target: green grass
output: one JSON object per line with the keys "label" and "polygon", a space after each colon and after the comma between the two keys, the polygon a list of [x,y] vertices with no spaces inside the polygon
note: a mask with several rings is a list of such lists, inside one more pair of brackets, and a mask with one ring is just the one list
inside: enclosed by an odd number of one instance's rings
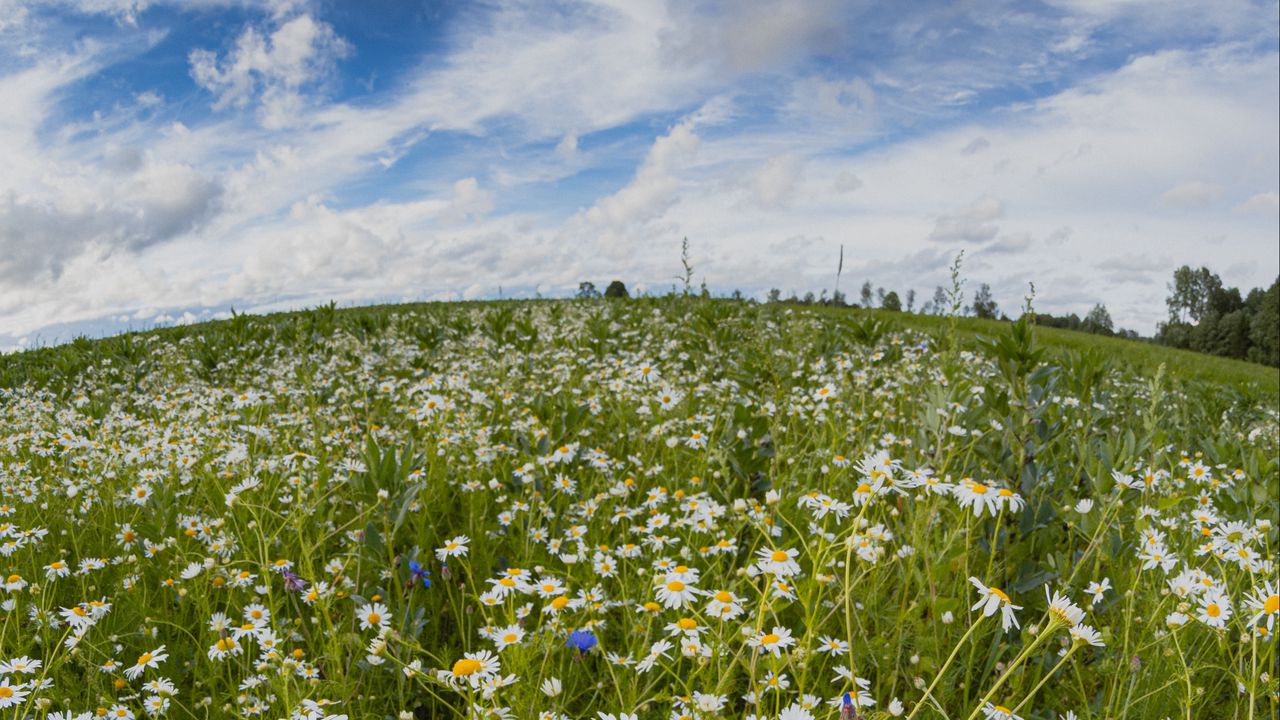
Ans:
{"label": "green grass", "polygon": [[[130,333],[94,340],[82,338],[70,343],[0,356],[0,387],[10,387],[29,381],[40,382],[56,376],[69,378],[105,357],[130,362],[141,349],[140,343],[151,337],[178,339],[207,332],[217,332],[250,322],[284,325],[313,324],[318,314],[357,327],[373,328],[393,314],[452,307],[462,310],[490,306],[517,307],[528,304],[546,304],[566,301],[518,301],[392,304],[336,309],[324,307],[313,310],[285,312]],[[1036,340],[1058,356],[1070,352],[1096,351],[1104,354],[1116,367],[1149,377],[1163,364],[1171,377],[1222,384],[1280,402],[1280,368],[1165,347],[1147,342],[1109,337],[1056,328],[1036,327]],[[895,328],[912,329],[941,339],[950,332],[950,318],[877,310],[799,306],[795,310],[833,317],[874,318]],[[963,348],[978,349],[980,338],[991,338],[1007,332],[1010,322],[965,317],[955,318],[955,329]]]}
{"label": "green grass", "polygon": [[[1143,375],[1153,374],[1162,363],[1173,377],[1218,383],[1246,390],[1252,389],[1273,397],[1280,393],[1280,369],[1259,364],[1166,347],[1149,342],[1104,336],[1057,328],[1036,327],[1036,341],[1058,354],[1093,350],[1103,353],[1118,367]],[[899,327],[912,329],[932,335],[939,335],[948,332],[948,319],[944,317],[920,315],[880,310],[821,308],[811,310],[824,314],[873,317]],[[956,328],[963,345],[970,349],[977,349],[979,338],[991,338],[1007,332],[1011,322],[963,317],[956,320]]]}

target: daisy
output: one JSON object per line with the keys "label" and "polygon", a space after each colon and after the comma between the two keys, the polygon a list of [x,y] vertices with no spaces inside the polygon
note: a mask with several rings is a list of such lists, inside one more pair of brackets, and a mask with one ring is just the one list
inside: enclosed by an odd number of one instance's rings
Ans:
{"label": "daisy", "polygon": [[993,615],[999,610],[1002,614],[1002,629],[1007,632],[1012,627],[1020,627],[1014,612],[1023,608],[1013,605],[1008,595],[998,588],[987,586],[975,577],[969,577],[970,581],[979,592],[980,600],[969,609],[974,610],[982,608],[984,617],[989,617]]}
{"label": "daisy", "polygon": [[636,665],[637,672],[641,674],[647,673],[652,668],[659,658],[668,658],[667,653],[672,649],[673,645],[669,641],[662,639],[654,643],[651,647],[646,657]]}
{"label": "daisy", "polygon": [[706,607],[706,613],[722,620],[732,620],[744,612],[742,605],[733,593],[725,590],[720,590],[710,595],[710,599]]}
{"label": "daisy", "polygon": [[1229,599],[1220,590],[1210,590],[1201,597],[1199,610],[1196,617],[1210,627],[1222,629],[1233,614]]}
{"label": "daisy", "polygon": [[819,645],[815,651],[819,653],[829,653],[835,656],[839,656],[845,654],[848,650],[848,642],[828,636],[823,636],[819,641]]}
{"label": "daisy", "polygon": [[1100,582],[1094,581],[1089,583],[1085,592],[1092,596],[1091,601],[1091,605],[1095,605],[1103,599],[1103,595],[1106,591],[1111,589],[1111,582],[1109,578],[1105,578]]}
{"label": "daisy", "polygon": [[357,616],[359,620],[360,629],[365,630],[370,629],[375,627],[380,630],[386,626],[391,617],[386,606],[381,603],[372,603],[361,606],[357,611]]}
{"label": "daisy", "polygon": [[1103,647],[1105,644],[1101,637],[1101,633],[1091,626],[1083,624],[1078,624],[1070,629],[1069,633],[1074,643],[1085,643],[1097,647]]}
{"label": "daisy", "polygon": [[441,679],[456,685],[465,683],[473,688],[478,688],[487,679],[499,674],[501,669],[499,659],[487,650],[473,653],[466,653],[462,658],[455,662],[451,669],[440,673]]}
{"label": "daisy", "polygon": [[55,579],[65,577],[69,575],[71,571],[69,566],[64,560],[57,560],[44,567],[47,580],[51,581]]}
{"label": "daisy", "polygon": [[243,651],[242,647],[231,637],[223,637],[218,640],[209,650],[207,654],[210,660],[222,660],[228,657],[241,654]]}
{"label": "daisy", "polygon": [[952,488],[952,494],[956,499],[961,508],[971,509],[975,518],[980,518],[985,511],[994,516],[998,511],[1001,502],[998,495],[991,486],[976,482],[971,479],[965,479]]}
{"label": "daisy", "polygon": [[157,668],[160,662],[164,661],[167,657],[166,646],[162,645],[153,651],[142,653],[138,658],[134,666],[124,669],[124,675],[130,680],[134,680],[144,672],[148,667]]}
{"label": "daisy", "polygon": [[1022,720],[1019,716],[1015,715],[1012,710],[1006,707],[988,702],[983,707],[984,716],[989,720]]}
{"label": "daisy", "polygon": [[1276,619],[1280,612],[1280,592],[1275,581],[1269,581],[1260,588],[1246,598],[1246,603],[1249,609],[1256,613],[1250,620],[1250,624],[1254,626],[1265,624],[1268,634],[1273,632]]}
{"label": "daisy", "polygon": [[761,572],[781,577],[788,577],[800,573],[800,567],[795,560],[799,553],[798,549],[772,550],[768,548],[762,548],[756,552],[760,559],[757,562],[757,566]]}
{"label": "daisy", "polygon": [[1057,592],[1050,593],[1047,584],[1044,591],[1049,605],[1048,609],[1050,616],[1062,625],[1071,626],[1078,625],[1084,618],[1084,611],[1077,606],[1067,597]]}
{"label": "daisy", "polygon": [[776,657],[780,656],[782,650],[794,644],[795,640],[790,631],[784,627],[775,626],[770,633],[758,632],[748,642],[749,646],[758,648],[772,654]]}
{"label": "daisy", "polygon": [[34,674],[42,665],[42,661],[30,658],[26,656],[22,656],[4,662],[0,662],[0,675],[9,674]]}
{"label": "daisy", "polygon": [[693,586],[682,581],[673,579],[657,587],[658,600],[669,609],[683,609],[692,603],[699,591]]}
{"label": "daisy", "polygon": [[26,684],[11,685],[8,677],[4,677],[0,679],[0,709],[14,707],[24,702],[25,698],[30,694]]}
{"label": "daisy", "polygon": [[445,562],[450,557],[459,557],[466,556],[468,552],[469,537],[459,535],[446,542],[444,546],[436,550],[436,555],[441,562]]}
{"label": "daisy", "polygon": [[523,628],[517,624],[513,624],[495,631],[491,637],[496,646],[496,650],[499,652],[512,645],[519,645],[524,638],[525,632]]}

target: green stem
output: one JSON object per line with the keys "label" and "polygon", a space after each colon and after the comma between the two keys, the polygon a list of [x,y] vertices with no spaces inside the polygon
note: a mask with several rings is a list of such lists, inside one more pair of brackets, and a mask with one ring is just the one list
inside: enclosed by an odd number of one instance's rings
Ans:
{"label": "green stem", "polygon": [[1024,699],[1015,706],[1012,712],[1015,714],[1035,696],[1042,687],[1071,657],[1079,647],[1079,643],[1074,643],[1063,657],[1033,688]]}
{"label": "green stem", "polygon": [[1051,621],[1031,645],[1027,646],[1015,659],[1009,666],[988,692],[978,703],[978,707],[969,715],[968,720],[974,720],[981,712],[982,707],[987,703],[1012,675],[1015,670],[1023,663],[1030,654],[1050,637],[1060,625],[1055,621]]}
{"label": "green stem", "polygon": [[925,691],[923,696],[915,706],[910,714],[908,714],[906,720],[912,720],[919,711],[925,704],[930,697],[931,693],[943,676],[965,643],[981,623],[985,616],[980,616],[969,628],[953,649],[950,655],[939,670],[934,680]]}

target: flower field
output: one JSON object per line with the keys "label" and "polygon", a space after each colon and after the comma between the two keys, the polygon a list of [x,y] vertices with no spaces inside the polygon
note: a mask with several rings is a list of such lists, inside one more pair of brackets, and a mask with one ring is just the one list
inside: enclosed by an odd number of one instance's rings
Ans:
{"label": "flower field", "polygon": [[1126,369],[1102,352],[1051,353],[1036,343],[1034,327],[1014,322],[981,346],[962,346],[942,321],[933,332],[903,330],[881,321],[722,301],[667,299],[313,310],[78,344],[82,365],[0,390],[0,718],[662,718],[1038,718],[1275,718],[1279,707],[1277,546],[1280,505],[1277,398],[1259,390]]}

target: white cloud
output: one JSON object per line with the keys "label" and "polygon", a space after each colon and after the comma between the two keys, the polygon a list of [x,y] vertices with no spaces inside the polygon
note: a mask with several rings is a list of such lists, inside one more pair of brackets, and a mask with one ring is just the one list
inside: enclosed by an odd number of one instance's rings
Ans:
{"label": "white cloud", "polygon": [[1209,203],[1222,194],[1222,188],[1216,185],[1197,181],[1193,181],[1180,184],[1164,192],[1161,197],[1167,204],[1183,206],[1201,206]]}
{"label": "white cloud", "polygon": [[494,194],[490,191],[481,188],[475,177],[469,177],[456,182],[453,187],[453,198],[444,215],[455,222],[460,222],[470,219],[480,218],[492,211],[494,207]]}
{"label": "white cloud", "polygon": [[755,203],[765,209],[784,209],[790,204],[801,181],[803,161],[798,155],[788,153],[769,158],[751,177],[749,185]]}
{"label": "white cloud", "polygon": [[570,133],[565,135],[555,148],[555,153],[564,160],[571,160],[577,155],[578,149],[578,137],[574,134]]}
{"label": "white cloud", "polygon": [[585,213],[585,220],[593,225],[616,230],[657,217],[675,202],[680,183],[674,172],[689,161],[698,148],[699,138],[694,132],[692,122],[684,121],[671,128],[667,134],[657,138],[630,183],[610,196],[604,197]]}
{"label": "white cloud", "polygon": [[1280,207],[1280,193],[1271,190],[1271,192],[1259,193],[1250,197],[1238,207],[1239,210],[1253,212],[1261,212],[1274,214]]}
{"label": "white cloud", "polygon": [[939,216],[928,239],[940,242],[978,244],[994,239],[999,229],[995,222],[1004,215],[1004,205],[1000,200],[992,197],[984,196],[973,203],[955,212]]}
{"label": "white cloud", "polygon": [[208,49],[193,49],[188,57],[192,77],[196,83],[216,96],[214,109],[245,108],[256,99],[260,104],[259,111],[263,127],[279,129],[298,121],[306,102],[302,89],[327,77],[338,60],[350,54],[352,47],[329,25],[304,14],[283,22],[268,35],[252,26],[246,28],[238,38],[234,47],[223,57]]}

